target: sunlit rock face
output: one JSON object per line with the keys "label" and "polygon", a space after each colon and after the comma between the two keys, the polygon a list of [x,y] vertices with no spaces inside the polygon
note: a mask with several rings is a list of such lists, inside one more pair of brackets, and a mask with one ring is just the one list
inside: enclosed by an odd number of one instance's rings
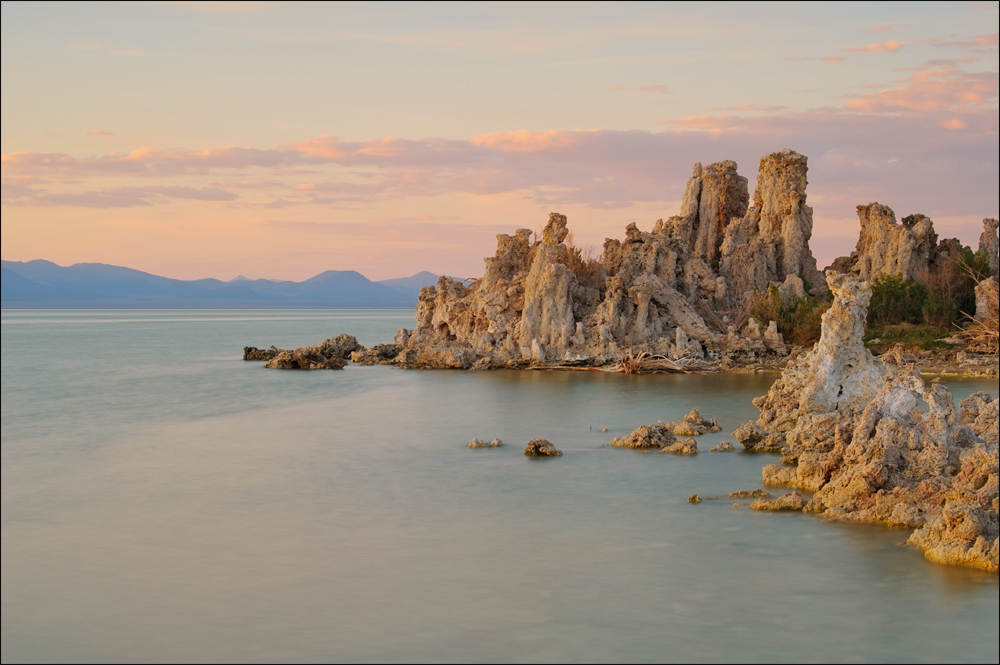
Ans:
{"label": "sunlit rock face", "polygon": [[[919,527],[909,541],[923,548],[928,559],[997,571],[998,561],[998,404],[983,392],[970,396],[957,410],[950,392],[938,383],[927,387],[904,353],[895,350],[876,360],[862,344],[871,286],[864,278],[832,272],[827,275],[835,303],[824,315],[822,338],[813,350],[791,361],[767,395],[753,400],[761,413],[756,423],[746,424],[735,433],[752,448],[764,440],[781,446],[784,465],[769,465],[763,470],[764,483],[793,487],[816,492],[804,509],[836,520]],[[921,397],[930,406],[926,411],[918,408]]]}
{"label": "sunlit rock face", "polygon": [[[818,275],[808,244],[812,229],[812,211],[805,203],[806,157],[786,150],[763,157],[751,208],[746,178],[739,175],[734,161],[695,166],[687,183],[680,214],[657,222],[650,232],[641,231],[634,223],[627,226],[624,240],[608,239],[598,260],[587,261],[565,243],[568,232],[566,216],[552,212],[540,238],[527,228],[498,236],[497,254],[486,259],[484,277],[476,283],[464,283],[442,277],[436,286],[421,291],[415,330],[401,332],[399,364],[410,367],[518,366],[523,364],[602,363],[626,350],[643,351],[672,357],[703,357],[708,348],[748,346],[717,323],[713,330],[704,316],[731,309],[748,292],[780,283],[789,296],[806,296],[805,279],[814,293],[825,294],[825,283]],[[784,345],[776,329],[760,336],[760,351]]]}

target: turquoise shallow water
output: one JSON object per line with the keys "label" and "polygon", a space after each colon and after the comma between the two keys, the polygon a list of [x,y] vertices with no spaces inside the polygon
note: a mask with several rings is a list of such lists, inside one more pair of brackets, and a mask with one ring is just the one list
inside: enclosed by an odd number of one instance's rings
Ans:
{"label": "turquoise shallow water", "polygon": [[[774,455],[703,454],[690,458],[606,448],[601,445],[641,424],[678,419],[693,407],[719,420],[725,432],[698,439],[703,452],[757,414],[749,399],[765,392],[777,375],[631,376],[586,372],[497,372],[419,371],[350,366],[345,371],[279,372],[240,360],[243,345],[294,347],[348,331],[367,344],[389,341],[399,327],[412,326],[413,313],[404,311],[3,311],[2,322],[2,661],[336,660],[495,661],[998,661],[998,576],[926,563],[918,551],[900,546],[908,531],[830,524],[804,514],[758,514],[720,498],[687,504],[690,493],[708,497],[760,486],[760,470]],[[566,454],[560,459],[531,461],[520,453],[526,440],[548,437]],[[982,388],[997,396],[996,381],[951,380],[957,399]],[[467,450],[469,439],[501,437],[509,446],[494,450]]]}

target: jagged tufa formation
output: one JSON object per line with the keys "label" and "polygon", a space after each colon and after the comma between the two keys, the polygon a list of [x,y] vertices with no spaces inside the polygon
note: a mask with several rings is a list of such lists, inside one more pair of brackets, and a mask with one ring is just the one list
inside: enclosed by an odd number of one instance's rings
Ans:
{"label": "jagged tufa formation", "polygon": [[[752,449],[764,441],[781,448],[786,466],[769,465],[763,470],[764,483],[794,487],[816,493],[803,509],[840,521],[865,522],[918,528],[909,541],[921,547],[929,559],[997,571],[998,563],[998,401],[978,392],[963,402],[959,413],[949,390],[938,384],[927,386],[903,354],[895,350],[876,360],[861,342],[870,294],[870,283],[858,277],[829,271],[826,277],[836,300],[824,315],[822,338],[813,350],[791,361],[767,395],[753,400],[761,414],[757,422],[745,425],[735,434]],[[921,397],[930,406],[927,411],[918,408]]]}
{"label": "jagged tufa formation", "polygon": [[[629,224],[624,241],[607,239],[599,266],[587,275],[577,275],[565,239],[568,233],[566,216],[553,212],[539,240],[529,229],[499,235],[496,256],[485,259],[484,278],[471,286],[445,277],[420,292],[416,329],[400,331],[395,340],[401,351],[394,362],[410,367],[516,366],[541,363],[604,363],[628,349],[675,357],[699,357],[739,340],[707,325],[702,313],[732,308],[744,293],[778,283],[790,293],[803,293],[802,277],[821,293],[826,292],[808,245],[812,230],[812,210],[805,203],[806,157],[786,150],[763,157],[751,208],[746,178],[738,175],[735,162],[727,161],[704,167],[697,163],[685,189],[681,214],[656,223],[650,233]],[[782,345],[776,330],[739,345],[764,351],[766,345]]]}

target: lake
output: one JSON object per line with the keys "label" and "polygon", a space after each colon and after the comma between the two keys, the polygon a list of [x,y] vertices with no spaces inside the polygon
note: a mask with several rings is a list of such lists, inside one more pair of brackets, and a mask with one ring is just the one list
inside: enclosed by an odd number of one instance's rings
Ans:
{"label": "lake", "polygon": [[[2,661],[18,661],[646,661],[830,661],[993,662],[1000,660],[998,575],[931,564],[915,549],[901,546],[910,531],[829,523],[803,513],[756,513],[724,497],[729,491],[761,487],[761,468],[779,455],[706,452],[757,413],[750,400],[765,393],[778,374],[638,375],[561,371],[428,371],[349,365],[344,371],[282,372],[242,360],[242,346],[294,348],[347,332],[366,345],[390,341],[398,328],[415,326],[413,310],[267,311],[2,311]],[[697,439],[702,454],[689,457],[615,449],[603,445],[640,425],[679,419],[695,406],[724,429]],[[944,379],[959,400],[978,389],[999,394],[995,379]],[[521,453],[530,438],[549,438],[565,456],[532,461]],[[504,440],[503,449],[468,450],[473,437]]]}

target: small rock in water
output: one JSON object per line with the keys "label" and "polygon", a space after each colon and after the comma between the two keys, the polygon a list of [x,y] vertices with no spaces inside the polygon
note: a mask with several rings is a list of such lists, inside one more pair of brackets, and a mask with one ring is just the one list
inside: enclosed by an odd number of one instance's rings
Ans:
{"label": "small rock in water", "polygon": [[551,457],[562,456],[562,452],[556,449],[552,443],[544,439],[534,439],[529,441],[524,451],[524,455],[539,457]]}
{"label": "small rock in water", "polygon": [[693,455],[698,454],[697,442],[692,438],[682,440],[662,448],[660,452],[665,453],[669,453],[681,455]]}
{"label": "small rock in water", "polygon": [[505,444],[498,438],[488,443],[478,438],[475,438],[469,442],[468,448],[473,449],[501,447]]}
{"label": "small rock in water", "polygon": [[756,489],[752,490],[744,490],[729,492],[728,497],[731,498],[771,498],[771,494],[762,489]]}
{"label": "small rock in water", "polygon": [[716,446],[710,449],[709,452],[733,452],[735,449],[731,442],[727,441],[723,441]]}
{"label": "small rock in water", "polygon": [[601,430],[603,432],[608,432],[608,428],[606,427]]}
{"label": "small rock in water", "polygon": [[694,494],[690,496],[689,496],[687,500],[689,502],[693,503],[697,503],[701,502],[701,498],[698,494]]}

